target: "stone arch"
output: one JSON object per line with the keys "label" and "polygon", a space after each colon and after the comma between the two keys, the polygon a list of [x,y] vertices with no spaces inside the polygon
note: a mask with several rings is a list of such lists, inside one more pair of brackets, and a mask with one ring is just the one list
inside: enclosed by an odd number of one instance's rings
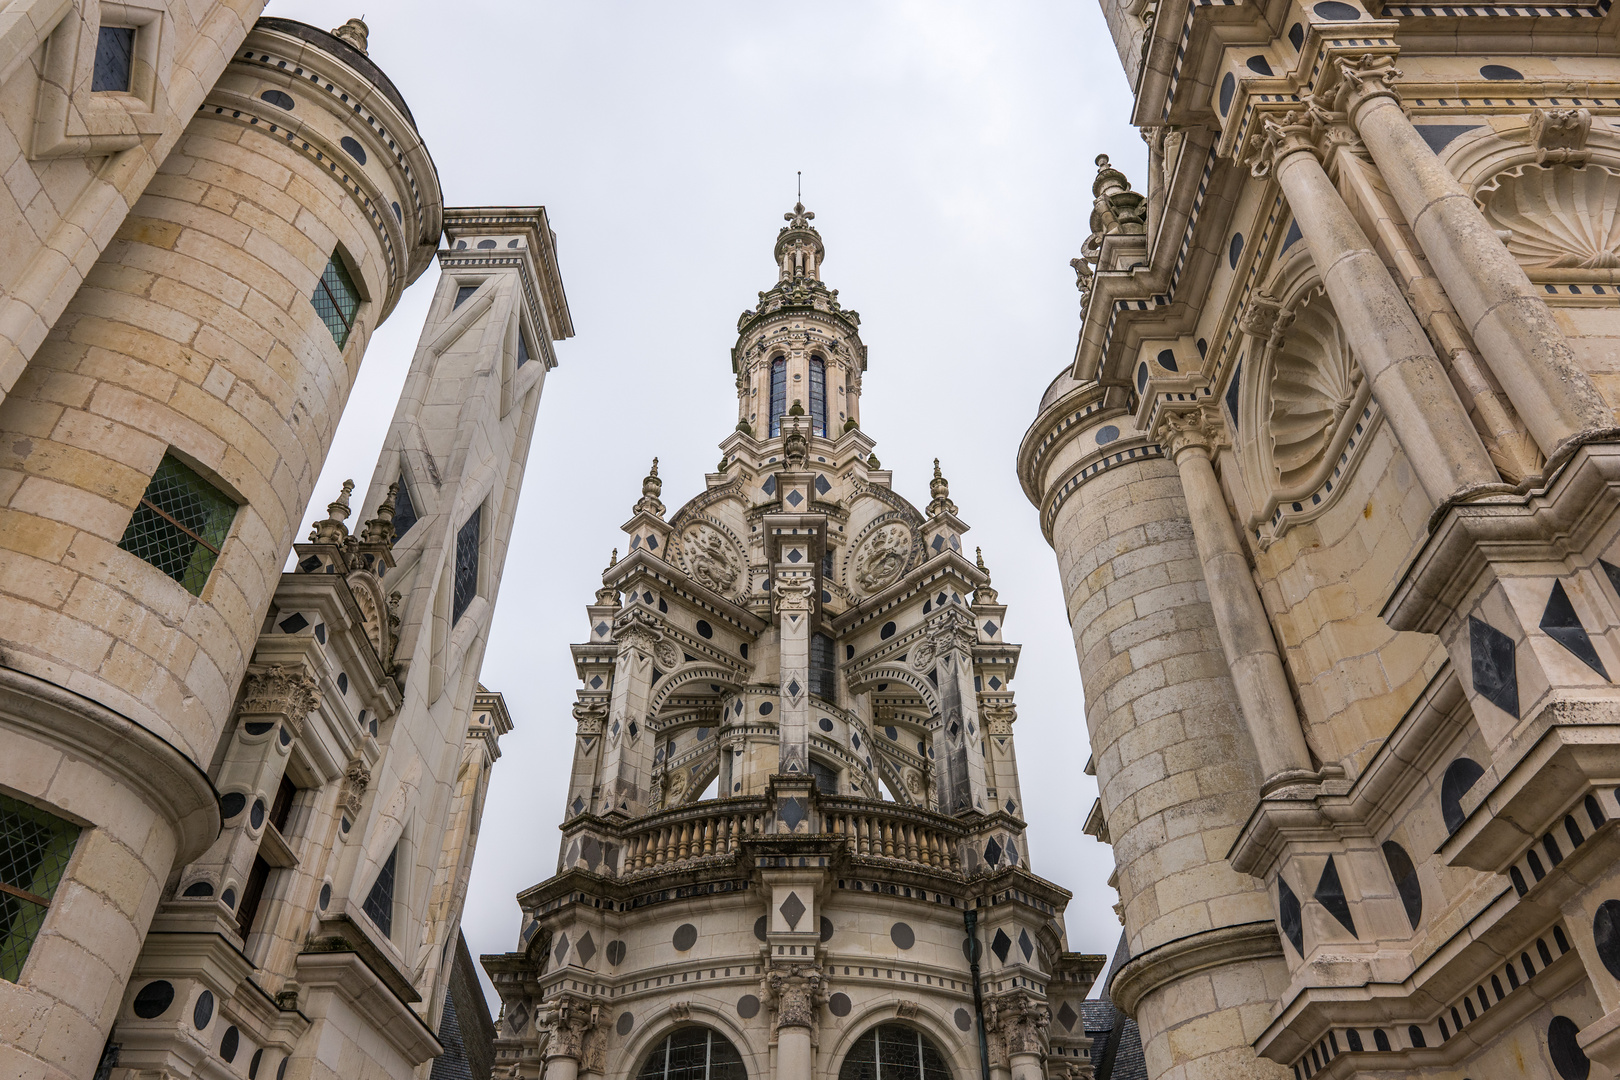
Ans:
{"label": "stone arch", "polygon": [[[698,1000],[682,1000],[684,1016],[676,1018],[675,1002],[665,1002],[662,1010],[645,1019],[636,1017],[636,1028],[620,1049],[618,1061],[610,1063],[604,1074],[611,1080],[634,1080],[646,1054],[665,1037],[679,1028],[693,1026],[708,1027],[727,1038],[743,1058],[748,1080],[769,1080],[768,1046],[757,1045],[744,1028],[723,1012],[706,1002]],[[646,1001],[629,1003],[612,1014],[615,1019],[625,1011],[634,1012],[634,1004],[653,1005]]]}
{"label": "stone arch", "polygon": [[363,631],[373,647],[379,660],[386,669],[391,659],[392,631],[388,624],[388,606],[386,594],[377,575],[367,571],[357,570],[351,572],[345,579],[361,613]]}
{"label": "stone arch", "polygon": [[979,1072],[977,1036],[973,1031],[961,1032],[946,1018],[935,1015],[935,1010],[947,1007],[952,1003],[922,997],[913,1016],[899,1017],[895,999],[874,1001],[842,1022],[839,1038],[828,1050],[828,1080],[836,1080],[853,1046],[874,1028],[884,1024],[899,1024],[917,1029],[929,1039],[945,1060],[955,1080],[972,1080]]}
{"label": "stone arch", "polygon": [[690,682],[705,681],[717,684],[734,692],[739,692],[745,687],[739,675],[724,666],[700,662],[685,665],[665,675],[654,689],[648,705],[648,713],[650,717],[656,718],[664,705],[676,689]]}
{"label": "stone arch", "polygon": [[877,665],[850,677],[848,688],[851,693],[863,693],[873,691],[878,683],[899,682],[916,691],[936,718],[940,714],[941,708],[937,689],[923,676],[904,666],[890,663]]}

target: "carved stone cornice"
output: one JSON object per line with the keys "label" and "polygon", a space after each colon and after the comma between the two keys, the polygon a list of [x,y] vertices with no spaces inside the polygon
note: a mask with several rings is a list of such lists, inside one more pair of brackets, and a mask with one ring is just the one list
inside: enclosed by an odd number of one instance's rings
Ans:
{"label": "carved stone cornice", "polygon": [[238,715],[281,716],[295,735],[299,734],[307,715],[319,707],[322,699],[317,682],[303,665],[295,667],[274,664],[251,666],[243,681],[241,702],[238,709]]}
{"label": "carved stone cornice", "polygon": [[821,967],[813,964],[786,964],[770,968],[762,981],[776,1014],[775,1026],[776,1030],[786,1027],[802,1027],[814,1029],[817,1011],[825,995],[826,977]]}
{"label": "carved stone cornice", "polygon": [[1171,941],[1133,957],[1117,970],[1108,986],[1108,992],[1120,1009],[1128,1015],[1135,1016],[1140,1002],[1148,993],[1198,972],[1244,962],[1282,958],[1282,943],[1275,922],[1265,921],[1216,928]]}

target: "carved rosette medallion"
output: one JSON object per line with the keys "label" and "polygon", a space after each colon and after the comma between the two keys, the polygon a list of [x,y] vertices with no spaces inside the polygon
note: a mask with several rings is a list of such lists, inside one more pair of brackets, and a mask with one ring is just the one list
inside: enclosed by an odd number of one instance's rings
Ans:
{"label": "carved rosette medallion", "polygon": [[656,642],[653,648],[654,656],[659,668],[667,673],[679,665],[682,660],[682,654],[673,641],[666,638]]}
{"label": "carved rosette medallion", "polygon": [[848,561],[850,583],[864,595],[870,595],[883,589],[898,579],[907,564],[913,543],[911,531],[905,524],[890,523],[872,531],[858,546]]}
{"label": "carved rosette medallion", "polygon": [[705,522],[697,522],[687,527],[681,536],[680,549],[689,575],[695,582],[723,595],[735,593],[745,560],[737,543],[713,525]]}

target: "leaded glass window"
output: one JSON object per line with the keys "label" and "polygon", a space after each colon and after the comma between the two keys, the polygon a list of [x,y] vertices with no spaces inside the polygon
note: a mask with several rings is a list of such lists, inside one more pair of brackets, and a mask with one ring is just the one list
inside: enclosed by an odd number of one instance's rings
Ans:
{"label": "leaded glass window", "polygon": [[147,561],[195,595],[199,596],[219,555],[238,506],[191,469],[173,457],[165,455],[129,521],[119,547]]}
{"label": "leaded glass window", "polygon": [[772,361],[770,379],[769,432],[770,437],[780,436],[781,420],[786,410],[785,396],[786,392],[786,359],[779,357]]}
{"label": "leaded glass window", "polygon": [[363,910],[385,937],[391,937],[392,921],[398,851],[397,845],[387,858],[363,904]]}
{"label": "leaded glass window", "polygon": [[395,514],[393,520],[396,539],[403,536],[418,520],[418,515],[410,493],[410,488],[403,470],[399,478],[395,498]]}
{"label": "leaded glass window", "polygon": [[79,832],[77,827],[31,805],[0,795],[0,979],[17,982],[73,851]]}
{"label": "leaded glass window", "polygon": [[951,1074],[942,1056],[929,1038],[916,1029],[900,1024],[883,1024],[862,1035],[848,1053],[839,1072],[839,1080],[951,1080]]}
{"label": "leaded glass window", "polygon": [[92,81],[92,91],[129,92],[132,87],[135,32],[134,28],[102,26],[99,31]]}
{"label": "leaded glass window", "polygon": [[832,638],[822,633],[813,633],[810,640],[809,675],[811,694],[828,701],[835,701],[835,644]]}
{"label": "leaded glass window", "polygon": [[827,433],[826,370],[825,361],[819,357],[812,357],[810,361],[809,380],[810,413],[813,427],[813,434],[824,437]]}
{"label": "leaded glass window", "polygon": [[479,507],[458,532],[456,543],[456,555],[452,625],[458,622],[477,593],[478,581],[481,511]]}
{"label": "leaded glass window", "polygon": [[360,299],[356,286],[342,259],[334,252],[312,294],[311,303],[326,325],[339,349],[344,348],[352,330]]}
{"label": "leaded glass window", "polygon": [[811,757],[810,764],[810,772],[818,789],[822,794],[831,795],[838,795],[839,774],[837,770],[817,759]]}
{"label": "leaded glass window", "polygon": [[739,1053],[725,1037],[708,1028],[689,1027],[673,1032],[653,1048],[637,1075],[636,1080],[746,1080],[746,1073]]}

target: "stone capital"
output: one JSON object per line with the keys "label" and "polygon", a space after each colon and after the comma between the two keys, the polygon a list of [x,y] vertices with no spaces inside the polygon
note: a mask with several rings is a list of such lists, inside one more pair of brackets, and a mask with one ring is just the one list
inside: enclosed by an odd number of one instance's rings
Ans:
{"label": "stone capital", "polygon": [[776,614],[791,613],[811,614],[815,610],[814,581],[810,578],[796,578],[776,579],[772,584],[773,610]]}
{"label": "stone capital", "polygon": [[340,805],[353,817],[357,817],[360,811],[364,795],[369,786],[371,779],[370,770],[363,757],[358,753],[347,764],[340,795]]}
{"label": "stone capital", "polygon": [[600,700],[577,701],[572,710],[576,723],[576,733],[583,735],[597,735],[603,731],[609,711],[609,702]]}
{"label": "stone capital", "polygon": [[621,656],[632,649],[651,655],[655,645],[664,638],[663,627],[655,617],[638,605],[634,605],[622,612],[614,621],[614,638]]}
{"label": "stone capital", "polygon": [[987,1026],[993,1027],[1008,1057],[1021,1054],[1045,1054],[1051,1017],[1050,1007],[1027,990],[1019,989],[992,999],[987,1004]]}
{"label": "stone capital", "polygon": [[580,1071],[602,1071],[607,1020],[599,1003],[593,1003],[581,997],[565,993],[548,1004],[538,1024],[548,1035],[545,1052],[546,1058],[572,1058],[580,1062]]}
{"label": "stone capital", "polygon": [[1159,438],[1169,451],[1172,460],[1179,460],[1183,453],[1197,452],[1212,459],[1215,449],[1225,443],[1225,426],[1213,406],[1206,405],[1187,411],[1165,413],[1161,422]]}
{"label": "stone capital", "polygon": [[295,735],[299,733],[309,713],[320,706],[321,696],[316,681],[302,664],[292,667],[276,664],[251,667],[243,680],[241,702],[238,709],[239,715],[272,715],[284,718]]}
{"label": "stone capital", "polygon": [[970,656],[977,642],[972,615],[965,610],[953,607],[939,613],[929,620],[926,641],[934,657],[956,649]]}
{"label": "stone capital", "polygon": [[1328,127],[1328,118],[1325,111],[1307,98],[1299,109],[1289,111],[1280,118],[1268,115],[1259,119],[1261,130],[1250,136],[1243,158],[1250,168],[1252,177],[1263,179],[1273,175],[1284,159],[1296,153],[1308,153],[1320,164],[1322,160],[1320,142]]}
{"label": "stone capital", "polygon": [[1394,84],[1403,74],[1394,66],[1395,58],[1391,55],[1370,53],[1355,57],[1338,57],[1333,62],[1340,78],[1333,92],[1334,109],[1343,113],[1353,126],[1362,106],[1377,98],[1388,98],[1399,105],[1401,100]]}
{"label": "stone capital", "polygon": [[1584,165],[1590,156],[1586,148],[1592,120],[1591,112],[1584,108],[1539,108],[1532,111],[1526,121],[1538,164],[1563,164],[1575,166]]}
{"label": "stone capital", "polygon": [[778,1030],[787,1027],[814,1028],[817,1008],[825,995],[826,976],[819,966],[808,964],[773,967],[765,974],[764,985],[776,1012],[776,1026]]}

